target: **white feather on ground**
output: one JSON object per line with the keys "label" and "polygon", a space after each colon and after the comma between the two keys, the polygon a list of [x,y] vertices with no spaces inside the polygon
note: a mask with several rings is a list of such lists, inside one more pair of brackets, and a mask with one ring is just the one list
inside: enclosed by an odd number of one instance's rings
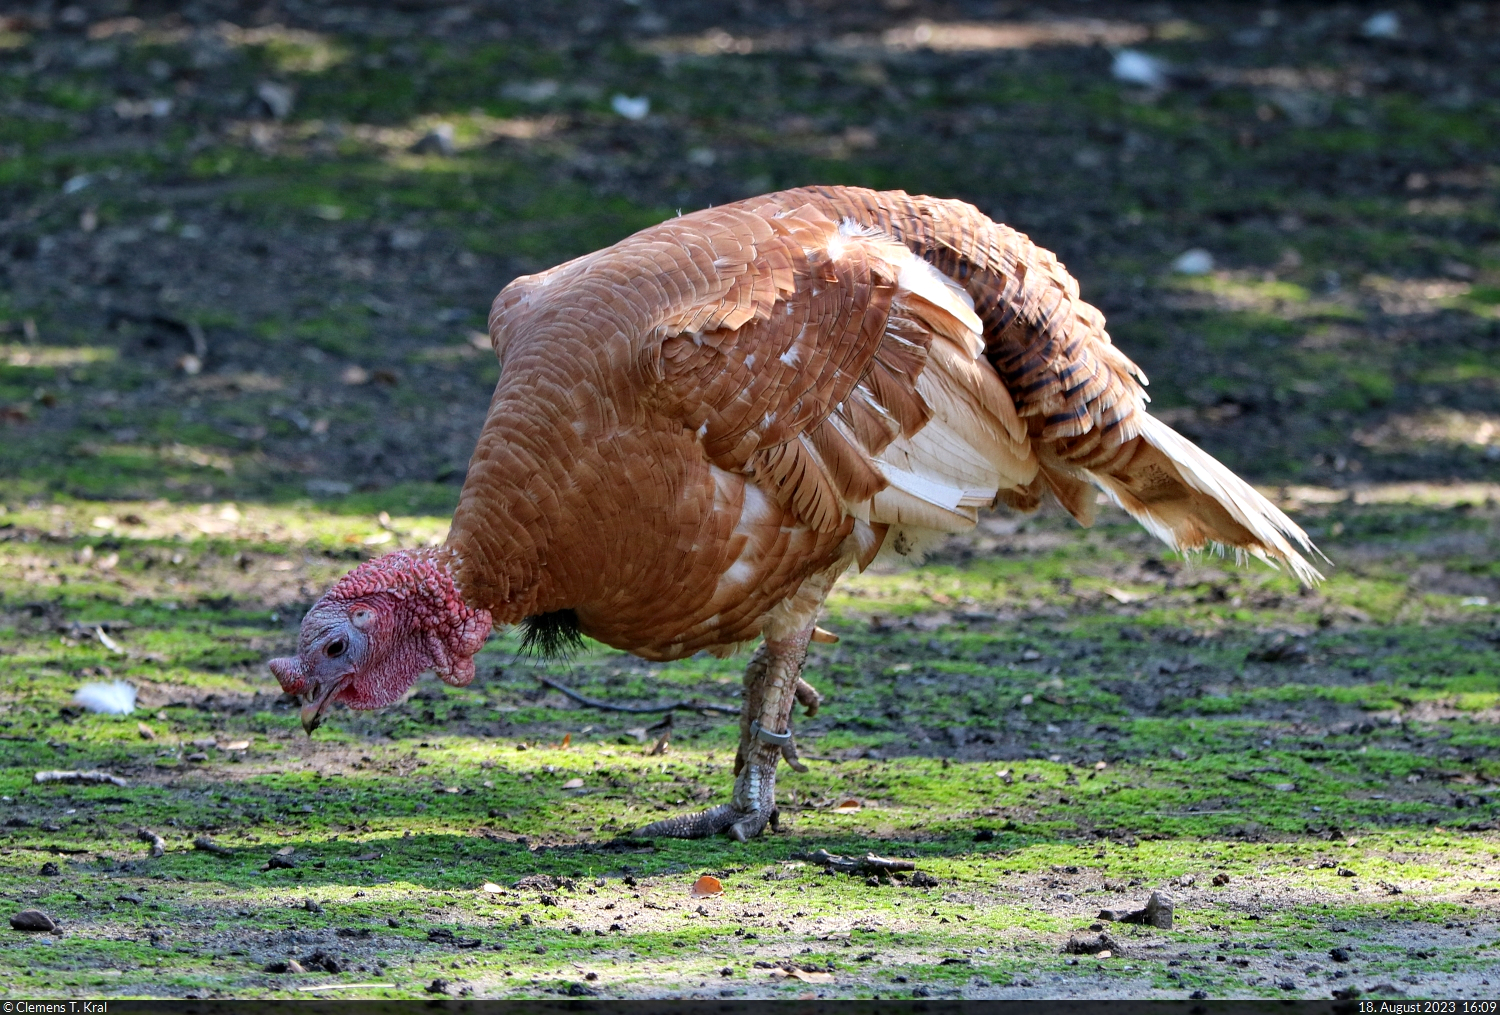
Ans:
{"label": "white feather on ground", "polygon": [[73,697],[73,703],[95,713],[127,715],[134,710],[138,691],[126,681],[116,681],[107,684],[101,683],[88,684],[79,688]]}

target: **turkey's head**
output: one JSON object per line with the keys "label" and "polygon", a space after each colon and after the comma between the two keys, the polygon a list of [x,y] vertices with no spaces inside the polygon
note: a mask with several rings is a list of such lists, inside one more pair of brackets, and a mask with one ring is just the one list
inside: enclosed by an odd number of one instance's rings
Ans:
{"label": "turkey's head", "polygon": [[287,694],[302,697],[301,722],[309,734],[320,725],[327,710],[336,702],[363,711],[396,703],[422,672],[432,668],[443,681],[458,687],[469,684],[475,675],[473,656],[482,647],[493,625],[489,612],[468,606],[456,587],[449,564],[432,551],[400,551],[364,563],[335,584],[308,612],[301,625],[297,656],[272,659],[269,666]]}

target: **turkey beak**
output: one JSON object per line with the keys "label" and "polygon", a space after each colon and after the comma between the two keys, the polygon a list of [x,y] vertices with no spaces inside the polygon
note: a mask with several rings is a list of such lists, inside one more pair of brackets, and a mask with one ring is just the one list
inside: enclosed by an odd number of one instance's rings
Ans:
{"label": "turkey beak", "polygon": [[330,704],[332,699],[343,687],[343,680],[334,680],[320,686],[315,686],[304,696],[305,703],[300,712],[301,725],[309,736],[324,722],[324,714]]}

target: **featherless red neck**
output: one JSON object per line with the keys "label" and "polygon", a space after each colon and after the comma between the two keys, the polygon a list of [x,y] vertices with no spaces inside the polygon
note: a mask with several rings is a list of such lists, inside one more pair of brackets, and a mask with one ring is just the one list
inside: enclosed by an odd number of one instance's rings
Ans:
{"label": "featherless red neck", "polygon": [[487,634],[491,624],[489,612],[468,607],[456,584],[454,562],[450,553],[439,550],[395,551],[368,561],[345,576],[329,589],[324,598],[331,601],[350,602],[381,593],[404,605],[411,618],[423,628],[441,636],[468,639],[479,623]]}
{"label": "featherless red neck", "polygon": [[272,660],[271,668],[286,693],[304,696],[303,725],[310,730],[318,726],[334,701],[356,709],[380,708],[398,701],[422,671],[432,668],[443,681],[460,687],[469,684],[475,675],[473,657],[484,643],[493,625],[490,613],[467,605],[455,582],[453,563],[445,550],[400,551],[366,562],[339,581],[312,607],[303,623],[297,656]]}

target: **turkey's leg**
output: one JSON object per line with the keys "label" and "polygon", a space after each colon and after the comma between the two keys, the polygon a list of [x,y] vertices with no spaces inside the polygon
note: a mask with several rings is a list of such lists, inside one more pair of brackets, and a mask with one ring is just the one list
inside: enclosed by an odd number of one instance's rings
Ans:
{"label": "turkey's leg", "polygon": [[[741,842],[760,834],[769,822],[774,829],[778,817],[774,797],[776,765],[786,751],[790,764],[796,756],[791,737],[790,714],[795,702],[808,696],[798,694],[800,674],[813,628],[809,628],[784,640],[767,639],[750,659],[745,672],[740,746],[736,758],[734,791],[731,802],[699,813],[661,820],[641,829],[637,835],[700,838],[727,831]],[[811,712],[817,705],[804,700]]]}

